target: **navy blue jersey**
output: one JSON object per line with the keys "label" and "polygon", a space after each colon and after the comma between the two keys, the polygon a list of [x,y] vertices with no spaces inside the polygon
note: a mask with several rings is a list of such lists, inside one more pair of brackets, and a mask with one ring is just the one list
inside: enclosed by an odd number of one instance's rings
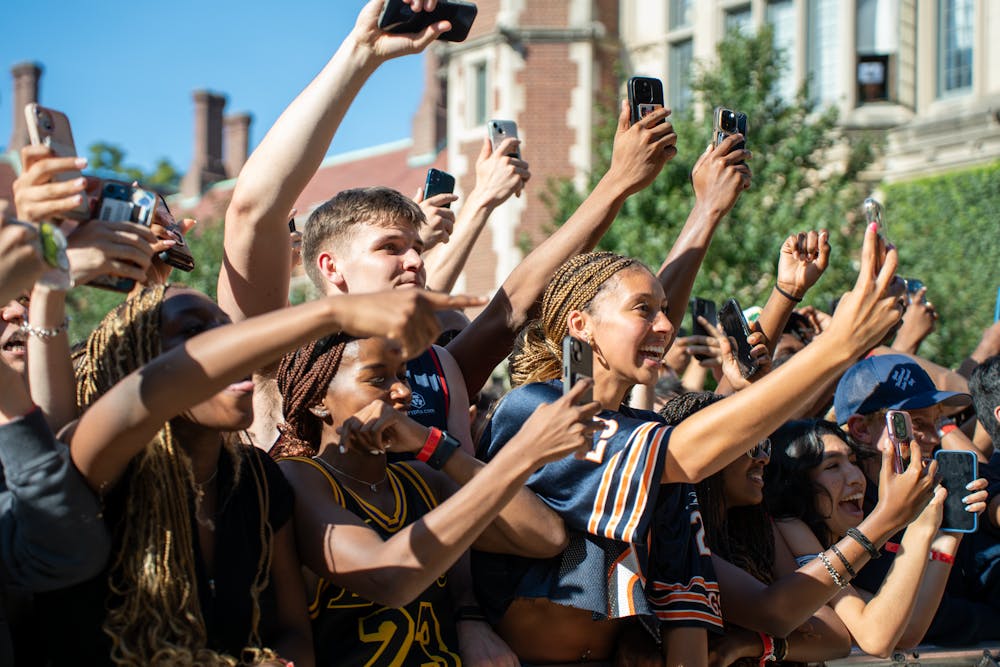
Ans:
{"label": "navy blue jersey", "polygon": [[[692,485],[660,483],[671,428],[654,413],[623,408],[620,412],[602,411],[598,417],[605,428],[594,436],[594,449],[584,460],[571,456],[544,466],[529,478],[527,485],[561,516],[572,535],[570,547],[559,558],[540,561],[510,560],[477,553],[476,578],[484,577],[480,593],[494,597],[486,604],[496,616],[514,596],[547,597],[556,602],[591,610],[599,617],[650,616],[664,622],[721,630],[720,599]],[[558,400],[562,386],[554,382],[526,385],[510,392],[496,411],[483,436],[487,444],[486,457],[491,459],[516,433],[539,404]],[[496,595],[507,598],[497,605]]]}
{"label": "navy blue jersey", "polygon": [[422,425],[446,430],[448,426],[448,418],[450,407],[450,396],[448,383],[439,357],[434,345],[418,357],[407,363],[406,378],[412,392],[412,400],[407,415]]}

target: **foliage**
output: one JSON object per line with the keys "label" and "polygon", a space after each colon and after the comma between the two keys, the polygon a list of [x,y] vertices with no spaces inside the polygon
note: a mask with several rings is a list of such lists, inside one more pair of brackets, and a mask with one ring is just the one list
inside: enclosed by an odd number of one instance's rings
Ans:
{"label": "foliage", "polygon": [[105,142],[96,142],[88,147],[90,169],[97,171],[109,171],[131,180],[138,181],[144,185],[160,191],[176,191],[180,180],[180,175],[172,164],[165,157],[159,160],[152,171],[144,172],[140,167],[125,165],[126,152],[116,145]]}
{"label": "foliage", "polygon": [[939,314],[938,329],[927,338],[920,350],[921,355],[950,366],[956,365],[975,348],[985,327],[992,323],[1000,276],[1000,190],[1000,161],[986,167],[959,171],[935,177],[891,184],[884,187],[886,218],[890,240],[899,246],[900,260],[899,275],[921,279],[927,286],[927,296]]}
{"label": "foliage", "polygon": [[[222,261],[223,247],[223,225],[221,221],[202,222],[185,237],[196,260],[196,268],[190,273],[174,270],[170,282],[196,288],[215,299],[218,276]],[[71,318],[70,339],[75,342],[82,340],[92,331],[104,316],[108,312],[124,300],[126,295],[107,290],[85,286],[81,286],[70,291],[67,301],[67,311]]]}
{"label": "foliage", "polygon": [[[852,260],[859,251],[864,226],[857,218],[865,192],[858,184],[859,173],[871,162],[875,146],[863,135],[841,142],[835,109],[817,110],[804,88],[791,103],[780,99],[775,88],[784,66],[782,53],[774,48],[771,31],[765,28],[756,35],[729,34],[718,46],[716,62],[698,64],[691,83],[697,106],[708,111],[718,105],[742,111],[749,115],[748,147],[752,152],[753,184],[719,228],[695,284],[695,294],[720,301],[735,295],[744,306],[763,303],[773,284],[779,246],[789,233],[811,229],[829,229],[834,253],[827,273],[806,300],[824,308],[854,282]],[[695,202],[688,175],[711,135],[711,113],[697,116],[690,110],[671,116],[678,135],[678,153],[650,187],[630,198],[600,246],[639,258],[655,269],[664,260]],[[615,115],[609,111],[597,136],[592,185],[610,164]],[[556,220],[566,220],[583,198],[565,181],[550,189],[549,204]]]}

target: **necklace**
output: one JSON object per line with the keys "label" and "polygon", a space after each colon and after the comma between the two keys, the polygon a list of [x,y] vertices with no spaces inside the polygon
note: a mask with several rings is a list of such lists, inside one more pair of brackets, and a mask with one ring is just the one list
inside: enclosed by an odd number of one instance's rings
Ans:
{"label": "necklace", "polygon": [[218,473],[218,465],[211,475],[203,482],[199,482],[195,481],[196,486],[202,489],[211,483],[216,477]]}
{"label": "necklace", "polygon": [[386,481],[388,474],[388,468],[386,468],[381,479],[373,482],[358,478],[336,467],[316,454],[313,459],[332,471],[341,475],[357,483],[368,486],[373,493],[377,491],[377,487]]}

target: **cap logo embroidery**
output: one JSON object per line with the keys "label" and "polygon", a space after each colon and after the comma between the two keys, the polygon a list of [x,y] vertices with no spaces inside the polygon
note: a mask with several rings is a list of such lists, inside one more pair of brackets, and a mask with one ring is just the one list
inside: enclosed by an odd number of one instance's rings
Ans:
{"label": "cap logo embroidery", "polygon": [[905,390],[915,384],[915,381],[912,377],[909,369],[897,369],[891,376],[891,378],[898,389]]}

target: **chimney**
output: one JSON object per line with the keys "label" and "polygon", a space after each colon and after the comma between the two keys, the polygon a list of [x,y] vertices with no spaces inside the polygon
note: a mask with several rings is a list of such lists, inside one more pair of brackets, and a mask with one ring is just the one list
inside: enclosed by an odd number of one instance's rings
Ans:
{"label": "chimney", "polygon": [[23,62],[12,66],[11,71],[14,85],[13,122],[12,133],[7,148],[12,151],[16,151],[29,143],[24,112],[24,107],[28,104],[38,102],[39,82],[43,70],[39,64],[32,62]]}
{"label": "chimney", "polygon": [[222,159],[222,144],[223,112],[226,102],[225,96],[204,90],[198,90],[193,93],[195,105],[194,132],[194,148],[191,164],[181,183],[181,193],[186,197],[195,197],[200,195],[208,185],[226,178],[225,168]]}
{"label": "chimney", "polygon": [[249,132],[252,116],[248,113],[235,113],[224,117],[224,139],[223,143],[225,159],[225,170],[229,178],[236,178],[247,159],[249,148]]}
{"label": "chimney", "polygon": [[413,118],[411,129],[413,143],[409,158],[410,164],[423,164],[430,163],[445,145],[447,134],[447,77],[439,70],[441,63],[437,49],[428,49],[425,53],[425,70],[424,93],[417,111]]}

